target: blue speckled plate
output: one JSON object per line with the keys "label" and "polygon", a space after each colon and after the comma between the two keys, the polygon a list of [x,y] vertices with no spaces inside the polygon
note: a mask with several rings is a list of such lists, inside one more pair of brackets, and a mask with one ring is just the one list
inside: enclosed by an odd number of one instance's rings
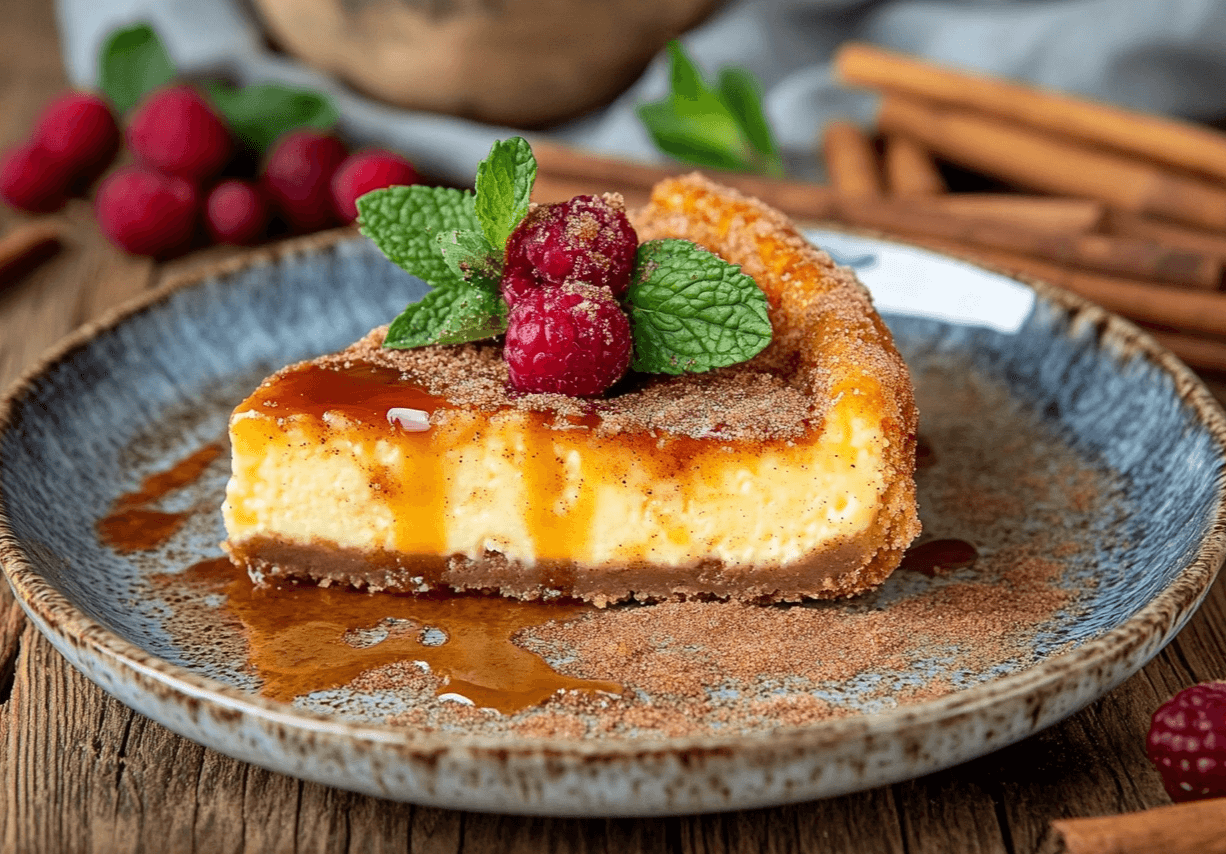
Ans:
{"label": "blue speckled plate", "polygon": [[[750,807],[838,794],[936,770],[1014,742],[1070,714],[1133,674],[1177,632],[1200,602],[1224,557],[1223,466],[1226,422],[1217,404],[1190,371],[1133,326],[1057,289],[1028,285],[940,255],[868,238],[816,231],[811,236],[868,283],[916,377],[923,435],[931,438],[946,474],[919,474],[926,537],[974,538],[989,558],[1017,547],[1047,566],[1058,604],[1017,614],[1025,643],[973,661],[943,647],[891,660],[852,679],[805,686],[812,695],[850,711],[842,717],[680,737],[629,731],[582,739],[542,739],[480,730],[443,732],[384,723],[367,698],[307,697],[292,705],[262,699],[241,663],[172,630],[177,605],[152,593],[149,579],[217,554],[222,457],[193,488],[167,498],[163,510],[197,509],[170,544],[135,556],[118,554],[99,542],[95,526],[118,496],[223,433],[229,410],[262,376],[287,363],[341,347],[392,316],[423,288],[350,233],[322,235],[272,248],[168,287],[69,337],[13,387],[0,408],[0,559],[29,617],[74,666],[123,701],[189,738],[274,770],[383,797],[468,809],[559,814],[661,814]],[[843,607],[886,612],[926,590],[968,578],[897,573],[880,593]]]}

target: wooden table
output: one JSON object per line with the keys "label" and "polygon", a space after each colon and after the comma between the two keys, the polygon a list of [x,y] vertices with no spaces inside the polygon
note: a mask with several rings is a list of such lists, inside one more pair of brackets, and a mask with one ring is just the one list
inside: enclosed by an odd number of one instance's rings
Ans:
{"label": "wooden table", "polygon": [[[1155,661],[1113,693],[1058,726],[1005,750],[945,772],[841,798],[780,808],[706,816],[656,819],[566,820],[489,816],[392,803],[303,782],[247,765],[185,740],[111,698],[73,670],[24,619],[6,585],[0,585],[0,851],[231,851],[485,852],[795,852],[1031,852],[1043,849],[1050,819],[1131,811],[1168,803],[1157,774],[1144,757],[1144,738],[1153,709],[1185,685],[1226,675],[1226,587],[1219,581],[1190,625]],[[77,202],[60,215],[70,242],[57,256],[31,273],[0,284],[0,382],[7,384],[56,339],[109,306],[158,284],[166,275],[234,250],[205,250],[165,266],[122,254],[100,237],[86,202]],[[0,145],[9,146],[25,135],[43,102],[66,87],[51,4],[0,0]],[[4,208],[0,213],[0,233],[24,219]],[[1221,400],[1226,386],[1207,377]]]}

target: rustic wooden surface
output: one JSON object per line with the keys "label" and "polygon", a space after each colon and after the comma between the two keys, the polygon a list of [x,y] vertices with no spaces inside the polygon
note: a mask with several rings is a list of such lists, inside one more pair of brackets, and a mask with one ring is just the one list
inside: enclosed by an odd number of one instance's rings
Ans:
{"label": "rustic wooden surface", "polygon": [[[490,816],[397,804],[302,782],[238,762],[180,738],[111,698],[70,668],[23,618],[6,585],[0,584],[0,851],[425,852],[709,852],[914,852],[1007,852],[1018,854],[1048,850],[1047,827],[1051,818],[1108,814],[1167,804],[1158,776],[1143,756],[1149,716],[1161,701],[1188,684],[1226,675],[1226,588],[1220,582],[1180,637],[1142,672],[1087,710],[1023,743],[942,773],[847,797],[780,808],[708,816],[637,820],[562,820]],[[98,234],[87,205],[79,201],[60,215],[69,243],[54,259],[25,276],[0,283],[0,382],[7,383],[59,336],[118,301],[147,290],[170,272],[228,251],[207,249],[165,267],[111,249]],[[24,137],[41,104],[66,86],[50,4],[0,0],[0,147]],[[23,219],[0,209],[0,233]],[[1220,399],[1226,385],[1207,377]]]}

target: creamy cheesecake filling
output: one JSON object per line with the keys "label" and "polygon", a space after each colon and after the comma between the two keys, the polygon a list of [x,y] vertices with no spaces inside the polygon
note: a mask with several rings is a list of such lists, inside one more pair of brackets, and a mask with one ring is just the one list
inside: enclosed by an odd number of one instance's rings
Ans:
{"label": "creamy cheesecake filling", "polygon": [[[231,550],[240,554],[247,539],[322,543],[340,549],[411,555],[460,556],[474,561],[494,552],[525,567],[569,561],[589,566],[648,564],[663,568],[683,568],[714,561],[730,567],[795,564],[832,541],[853,539],[874,524],[888,478],[882,462],[887,441],[873,412],[873,396],[863,388],[841,396],[827,412],[821,428],[795,440],[726,442],[669,436],[601,435],[590,421],[559,430],[542,414],[513,409],[492,413],[449,408],[414,385],[371,370],[384,390],[367,401],[330,400],[316,389],[313,410],[280,414],[303,403],[290,392],[292,372],[262,389],[236,411],[231,426],[234,472],[223,509]],[[408,433],[385,418],[391,400],[431,413],[430,429]]]}

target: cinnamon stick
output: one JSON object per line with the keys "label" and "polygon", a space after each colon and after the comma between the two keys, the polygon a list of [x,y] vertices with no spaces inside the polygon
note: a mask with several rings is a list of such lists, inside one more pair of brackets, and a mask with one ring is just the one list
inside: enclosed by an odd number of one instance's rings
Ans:
{"label": "cinnamon stick", "polygon": [[1213,228],[1226,228],[1226,191],[1204,181],[1166,172],[1151,162],[1094,149],[1045,133],[996,119],[934,107],[893,95],[884,98],[878,120],[883,133],[913,136],[941,157],[1028,188],[1059,195],[1080,196],[1098,199],[1128,211],[1151,214]]}
{"label": "cinnamon stick", "polygon": [[1226,342],[1179,333],[1149,329],[1150,334],[1161,344],[1190,366],[1197,369],[1226,372]]}
{"label": "cinnamon stick", "polygon": [[1157,241],[1169,246],[1186,249],[1220,257],[1226,258],[1226,235],[1161,221],[1120,211],[1109,211],[1104,219],[1103,226],[1108,233]]}
{"label": "cinnamon stick", "polygon": [[1080,98],[1005,81],[988,76],[937,65],[861,43],[847,43],[837,51],[834,62],[835,73],[845,82],[979,111],[1095,145],[1109,146],[1144,158],[1226,179],[1226,135],[1190,123],[1147,115]]}
{"label": "cinnamon stick", "polygon": [[[1097,230],[1107,216],[1107,206],[1095,200],[1062,197],[985,193],[950,193],[909,200],[918,209],[964,216],[977,219],[1014,223],[1036,231],[1063,233],[1082,233]],[[1150,237],[1144,234],[1132,234],[1127,236]]]}
{"label": "cinnamon stick", "polygon": [[1213,799],[1165,806],[1145,811],[1115,816],[1058,820],[1052,822],[1053,831],[1063,842],[1066,854],[1226,854],[1226,799]]}
{"label": "cinnamon stick", "polygon": [[892,195],[902,197],[938,195],[946,191],[946,184],[930,152],[910,138],[901,136],[890,136],[885,139],[885,170],[887,187]]}
{"label": "cinnamon stick", "polygon": [[1219,257],[1166,246],[1152,241],[1096,234],[1058,233],[1029,229],[1013,223],[1003,223],[948,214],[934,215],[933,211],[917,207],[910,202],[858,199],[838,204],[836,216],[842,221],[868,228],[902,235],[937,238],[957,244],[1022,254],[1032,258],[1098,272],[1193,288],[1218,290],[1223,283],[1224,261]]}
{"label": "cinnamon stick", "polygon": [[0,282],[28,271],[31,267],[55,252],[61,242],[61,230],[59,226],[49,223],[35,221],[16,226],[0,238]]}
{"label": "cinnamon stick", "polygon": [[1141,321],[1207,335],[1226,334],[1226,294],[1198,290],[1174,288],[1118,277],[1107,276],[1076,270],[1063,265],[1016,253],[968,246],[945,238],[909,238],[916,244],[974,260],[1010,273],[1034,277],[1074,292],[1119,314]]}
{"label": "cinnamon stick", "polygon": [[828,181],[839,195],[848,198],[875,198],[883,195],[882,181],[873,144],[858,126],[848,121],[837,120],[829,123],[824,130],[822,148]]}

